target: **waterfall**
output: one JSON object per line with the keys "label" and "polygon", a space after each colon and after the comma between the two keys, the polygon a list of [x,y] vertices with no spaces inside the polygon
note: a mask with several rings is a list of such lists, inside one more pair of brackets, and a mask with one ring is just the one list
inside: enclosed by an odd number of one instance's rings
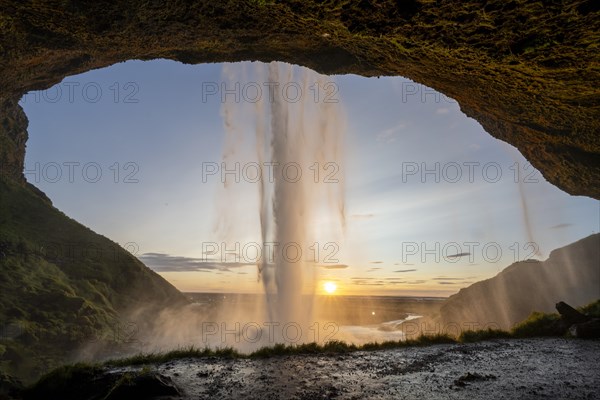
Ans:
{"label": "waterfall", "polygon": [[[223,70],[224,86],[230,92],[223,97],[221,112],[226,135],[222,164],[229,169],[236,162],[257,167],[259,178],[251,182],[256,185],[258,210],[248,212],[256,212],[259,223],[257,229],[262,251],[260,259],[257,263],[259,280],[265,289],[268,319],[279,327],[276,341],[287,342],[291,334],[295,338],[300,334],[305,341],[312,340],[309,334],[319,265],[334,261],[339,245],[345,226],[344,203],[344,141],[345,121],[335,85],[329,78],[308,69],[277,62],[267,64],[257,63],[227,64]],[[228,192],[226,204],[241,200],[236,195],[236,185],[224,179],[224,190]],[[227,209],[220,210],[220,220],[227,220]],[[235,225],[235,221],[228,221],[227,227]]]}

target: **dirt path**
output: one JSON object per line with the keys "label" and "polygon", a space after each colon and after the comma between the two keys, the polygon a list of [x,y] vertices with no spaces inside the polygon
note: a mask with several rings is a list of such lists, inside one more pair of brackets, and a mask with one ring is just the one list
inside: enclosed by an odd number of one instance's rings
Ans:
{"label": "dirt path", "polygon": [[180,360],[159,365],[158,370],[163,374],[171,377],[189,399],[311,399],[328,398],[351,399],[536,399],[540,398],[559,399],[600,399],[600,341],[590,341],[555,339],[531,339],[527,340],[505,340],[471,344],[444,345],[329,356],[325,355],[285,356],[260,360],[225,360],[213,358],[198,360]]}

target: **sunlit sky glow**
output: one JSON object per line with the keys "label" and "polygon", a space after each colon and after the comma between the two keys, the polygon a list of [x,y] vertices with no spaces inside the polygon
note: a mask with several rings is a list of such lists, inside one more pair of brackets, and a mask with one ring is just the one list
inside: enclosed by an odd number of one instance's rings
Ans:
{"label": "sunlit sky glow", "polygon": [[[548,257],[549,251],[598,231],[600,216],[598,200],[570,196],[546,182],[539,172],[533,170],[515,148],[488,135],[477,122],[464,115],[456,102],[403,78],[365,78],[354,76],[333,77],[339,88],[338,96],[347,114],[346,182],[347,188],[347,230],[336,263],[317,265],[320,281],[337,286],[336,294],[353,294],[447,296],[476,281],[489,278],[516,260]],[[30,120],[25,169],[40,172],[27,174],[28,180],[43,190],[61,211],[131,250],[139,257],[182,291],[261,292],[255,266],[242,263],[202,262],[202,243],[216,241],[213,231],[219,180],[202,181],[202,162],[221,162],[224,129],[220,111],[220,96],[210,96],[203,102],[202,83],[221,82],[221,64],[191,66],[164,60],[148,62],[130,61],[65,79],[60,85],[62,92],[50,88],[45,94],[28,94],[21,102]],[[249,233],[242,241],[260,237],[253,209],[244,209],[245,201],[240,201],[240,223]],[[82,176],[81,166],[97,162],[103,174],[96,183],[87,182]],[[51,163],[63,165],[63,177],[55,182],[44,178],[43,168]],[[64,162],[79,162],[71,183]],[[439,174],[421,175],[422,166],[434,170],[439,162]],[[527,242],[534,242],[539,249],[538,255]],[[457,179],[457,164],[463,177]]]}

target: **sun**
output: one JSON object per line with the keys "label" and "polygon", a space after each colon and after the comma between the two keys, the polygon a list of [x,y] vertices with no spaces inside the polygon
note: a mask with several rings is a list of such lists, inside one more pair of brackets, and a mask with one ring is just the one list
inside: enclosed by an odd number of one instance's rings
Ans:
{"label": "sun", "polygon": [[324,289],[326,293],[331,294],[335,293],[336,289],[337,291],[337,286],[334,282],[328,281],[324,283]]}

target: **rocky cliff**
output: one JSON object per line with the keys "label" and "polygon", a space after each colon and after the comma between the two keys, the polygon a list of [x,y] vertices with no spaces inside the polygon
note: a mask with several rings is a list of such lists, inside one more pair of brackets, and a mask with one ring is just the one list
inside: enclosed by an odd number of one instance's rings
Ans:
{"label": "rocky cliff", "polygon": [[526,319],[533,311],[553,313],[557,302],[564,301],[574,306],[582,306],[600,298],[600,234],[595,234],[564,247],[552,251],[546,261],[533,260],[517,262],[504,269],[495,277],[475,283],[448,298],[440,309],[440,316],[438,320],[444,327],[454,323],[459,325],[470,324],[478,324],[474,328],[495,327],[509,330],[513,325]]}
{"label": "rocky cliff", "polygon": [[[7,372],[26,380],[35,377],[61,362],[76,359],[81,348],[92,344],[99,350],[116,351],[136,327],[129,324],[126,315],[143,310],[150,321],[154,313],[162,308],[188,303],[184,296],[160,276],[142,264],[138,259],[115,243],[81,225],[54,208],[46,197],[35,188],[0,179],[0,373]],[[0,378],[0,395],[2,383]]]}

